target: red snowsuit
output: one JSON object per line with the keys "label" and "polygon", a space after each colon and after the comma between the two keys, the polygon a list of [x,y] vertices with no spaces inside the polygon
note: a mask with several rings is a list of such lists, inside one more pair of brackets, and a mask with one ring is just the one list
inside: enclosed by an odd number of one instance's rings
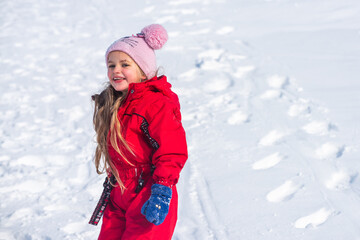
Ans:
{"label": "red snowsuit", "polygon": [[[125,240],[132,239],[171,239],[177,219],[177,212],[178,198],[175,184],[178,182],[180,172],[187,159],[187,148],[185,134],[181,121],[180,106],[177,95],[170,90],[171,86],[164,75],[139,83],[129,85],[128,94],[118,111],[118,117],[122,125],[122,132],[123,136],[136,155],[136,157],[121,148],[128,160],[135,165],[135,168],[126,163],[110,144],[108,148],[110,157],[115,165],[126,188],[123,195],[118,187],[113,189],[110,196],[110,203],[105,210],[99,240],[120,239]],[[141,213],[142,206],[149,199],[151,192],[151,187],[155,182],[172,188],[172,197],[169,212],[164,222],[157,226],[147,221]],[[140,175],[145,181],[145,186],[139,193],[135,193]],[[155,170],[151,176],[151,164],[155,166]]]}

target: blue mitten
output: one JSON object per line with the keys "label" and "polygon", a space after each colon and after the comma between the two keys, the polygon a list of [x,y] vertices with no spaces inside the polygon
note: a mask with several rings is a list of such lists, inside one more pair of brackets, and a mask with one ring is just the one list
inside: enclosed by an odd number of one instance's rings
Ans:
{"label": "blue mitten", "polygon": [[170,201],[172,196],[172,192],[171,188],[168,187],[160,184],[153,184],[151,188],[151,195],[148,201],[146,201],[141,210],[141,213],[145,216],[148,221],[156,225],[160,225],[165,219],[168,213],[169,209]]}

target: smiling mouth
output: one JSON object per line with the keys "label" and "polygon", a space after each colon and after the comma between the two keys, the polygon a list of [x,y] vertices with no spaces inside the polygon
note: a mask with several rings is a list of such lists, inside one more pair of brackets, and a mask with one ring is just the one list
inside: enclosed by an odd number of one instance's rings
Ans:
{"label": "smiling mouth", "polygon": [[125,80],[125,78],[120,78],[116,77],[112,79],[114,80],[112,81],[118,81]]}

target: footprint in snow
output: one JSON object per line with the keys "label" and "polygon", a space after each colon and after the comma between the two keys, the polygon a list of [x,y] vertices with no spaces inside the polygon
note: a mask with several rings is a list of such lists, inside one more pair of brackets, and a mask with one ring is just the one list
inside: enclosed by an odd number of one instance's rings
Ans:
{"label": "footprint in snow", "polygon": [[203,90],[206,92],[211,93],[215,93],[220,92],[226,90],[232,86],[233,85],[233,81],[227,76],[223,74],[216,74],[205,82],[203,86]]}
{"label": "footprint in snow", "polygon": [[271,89],[265,91],[260,97],[260,98],[265,100],[281,98],[283,94],[282,93],[282,89],[283,89],[289,84],[289,80],[288,77],[281,76],[277,75],[272,75],[274,76],[270,76],[267,80],[268,85]]}
{"label": "footprint in snow", "polygon": [[314,227],[314,228],[326,222],[331,215],[335,213],[333,212],[335,211],[324,208],[321,208],[321,209],[307,216],[299,218],[295,223],[294,226],[296,228],[306,228],[310,226]]}
{"label": "footprint in snow", "polygon": [[345,146],[341,146],[337,144],[329,142],[328,142],[326,143],[325,143],[315,150],[315,154],[317,158],[322,159],[338,158],[341,157],[345,150]]}
{"label": "footprint in snow", "polygon": [[298,185],[293,182],[294,181],[289,180],[287,181],[275,189],[271,191],[267,194],[266,198],[269,202],[273,202],[275,203],[290,200],[295,194],[302,186],[303,185]]}
{"label": "footprint in snow", "polygon": [[252,168],[255,170],[262,170],[271,168],[275,166],[281,161],[283,160],[284,156],[282,156],[277,152],[272,154],[271,154],[260,160],[256,162],[252,165]]}
{"label": "footprint in snow", "polygon": [[[205,70],[211,70],[218,69],[220,68],[218,67],[223,67],[224,63],[221,63],[220,61],[222,57],[225,52],[225,50],[220,48],[213,48],[204,51],[198,54],[196,62],[196,67]],[[225,64],[228,66],[226,67],[229,67],[229,64]]]}
{"label": "footprint in snow", "polygon": [[283,139],[283,138],[289,134],[283,131],[276,130],[272,130],[259,141],[259,145],[264,146],[271,146],[277,143]]}
{"label": "footprint in snow", "polygon": [[301,102],[293,103],[295,104],[291,105],[287,112],[290,117],[295,117],[303,115],[306,115],[311,113],[311,109],[308,103],[309,102],[303,99],[299,101]]}
{"label": "footprint in snow", "polygon": [[339,190],[348,189],[350,186],[350,184],[356,176],[356,174],[352,176],[350,174],[343,170],[342,170],[332,173],[328,180],[325,181],[325,185],[328,189],[333,190]]}
{"label": "footprint in snow", "polygon": [[235,112],[228,118],[228,124],[232,125],[236,125],[248,122],[250,117],[248,114],[243,112],[244,111],[239,110]]}
{"label": "footprint in snow", "polygon": [[267,78],[267,82],[269,86],[270,87],[276,89],[282,89],[286,87],[289,83],[289,78],[284,76],[276,75],[270,76],[272,77]]}
{"label": "footprint in snow", "polygon": [[225,26],[221,28],[216,31],[216,34],[221,35],[226,35],[234,31],[235,30],[234,27],[230,26]]}
{"label": "footprint in snow", "polygon": [[314,135],[325,135],[329,133],[329,131],[337,129],[336,128],[336,126],[326,121],[313,121],[309,123],[302,128],[306,133]]}
{"label": "footprint in snow", "polygon": [[261,96],[260,94],[260,98],[264,100],[268,100],[277,99],[282,97],[282,92],[279,90],[276,89],[273,89],[265,91]]}

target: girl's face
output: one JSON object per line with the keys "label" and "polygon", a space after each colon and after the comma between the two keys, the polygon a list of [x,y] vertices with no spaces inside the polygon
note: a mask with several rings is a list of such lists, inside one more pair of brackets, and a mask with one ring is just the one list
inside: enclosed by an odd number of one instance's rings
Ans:
{"label": "girl's face", "polygon": [[130,83],[138,83],[147,78],[142,72],[138,66],[132,59],[130,56],[123,52],[115,51],[110,53],[109,52],[107,65],[108,69],[108,78],[111,84],[116,91],[126,92],[128,89]]}

